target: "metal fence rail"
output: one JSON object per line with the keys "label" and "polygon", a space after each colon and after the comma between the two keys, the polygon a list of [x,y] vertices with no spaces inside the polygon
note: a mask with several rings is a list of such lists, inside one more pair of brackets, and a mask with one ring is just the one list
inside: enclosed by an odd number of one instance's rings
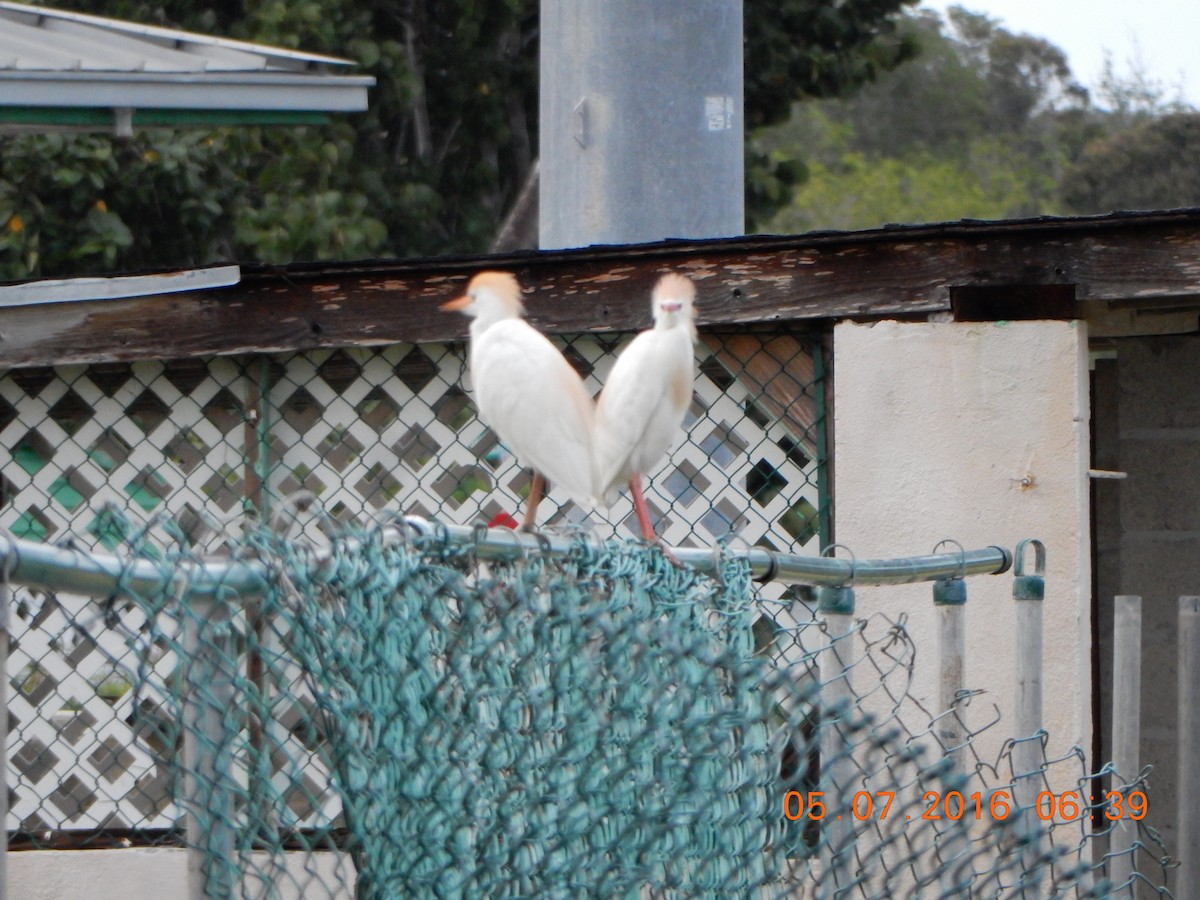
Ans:
{"label": "metal fence rail", "polygon": [[[263,594],[269,589],[270,573],[263,563],[242,560],[186,562],[167,574],[153,559],[133,559],[7,537],[0,545],[0,565],[7,566],[8,578],[23,587],[77,593],[92,597],[112,595],[125,591],[139,595],[174,591],[195,597],[226,593],[249,599]],[[883,585],[958,578],[979,574],[998,574],[1008,570],[1013,558],[1004,547],[994,546],[978,550],[881,560],[874,559],[852,560],[827,556],[801,556],[752,547],[736,553],[756,581],[810,585]],[[470,546],[475,557],[482,561],[511,561],[534,555],[564,556],[578,549],[580,539],[545,533],[531,534],[476,527],[448,525],[408,515],[395,526],[383,526],[382,534],[390,541],[404,541],[414,537],[439,536],[451,542]],[[680,563],[705,574],[717,574],[724,556],[715,548],[669,547],[665,549]],[[327,559],[332,550],[317,550],[316,560]]]}

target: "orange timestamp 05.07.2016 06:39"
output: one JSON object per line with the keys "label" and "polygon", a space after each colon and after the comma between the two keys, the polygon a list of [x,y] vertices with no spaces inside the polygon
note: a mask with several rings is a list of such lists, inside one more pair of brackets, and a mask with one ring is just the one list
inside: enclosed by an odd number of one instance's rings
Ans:
{"label": "orange timestamp 05.07.2016 06:39", "polygon": [[[963,793],[952,789],[944,794],[934,791],[925,791],[919,813],[905,813],[906,820],[1005,820],[1014,812],[1009,791]],[[1044,821],[1057,819],[1070,820],[1090,814],[1097,801],[1097,795],[1087,795],[1092,807],[1084,802],[1084,795],[1076,790],[1059,793],[1043,791],[1036,795],[1035,808],[1038,818]],[[1141,789],[1128,792],[1108,791],[1100,798],[1104,817],[1110,820],[1125,818],[1140,820],[1148,813],[1148,797]],[[809,819],[815,821],[824,819],[829,815],[822,791],[803,792],[791,790],[783,794],[783,815],[790,820]],[[852,796],[849,813],[855,820],[887,819],[895,796],[895,791],[859,791]]]}

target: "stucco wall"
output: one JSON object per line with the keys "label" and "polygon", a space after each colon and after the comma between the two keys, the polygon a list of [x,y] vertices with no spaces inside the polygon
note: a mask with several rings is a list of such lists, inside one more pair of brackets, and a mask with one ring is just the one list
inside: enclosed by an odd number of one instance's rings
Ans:
{"label": "stucco wall", "polygon": [[[1044,714],[1051,755],[1076,745],[1091,751],[1090,564],[1088,501],[1088,373],[1085,325],[1065,322],[965,323],[878,323],[867,325],[840,323],[835,330],[835,537],[861,557],[887,557],[928,553],[942,538],[954,538],[970,549],[999,543],[1012,549],[1021,538],[1036,537],[1046,544],[1048,561],[1044,624]],[[1004,739],[1012,735],[1016,637],[1011,576],[973,578],[968,585],[966,686],[988,692],[973,701],[967,719],[973,726],[987,722],[997,704],[1004,719],[976,743],[985,759],[995,759]],[[905,612],[918,648],[913,692],[930,711],[937,707],[935,614],[929,585],[858,589],[858,610],[863,616],[882,610],[894,618]]]}

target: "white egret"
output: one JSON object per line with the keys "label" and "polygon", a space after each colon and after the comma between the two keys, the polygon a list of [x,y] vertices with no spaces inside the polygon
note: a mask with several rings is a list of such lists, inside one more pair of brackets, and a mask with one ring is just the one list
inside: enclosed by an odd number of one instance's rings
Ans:
{"label": "white egret", "polygon": [[649,541],[657,540],[643,494],[641,478],[657,463],[679,437],[680,428],[692,396],[694,376],[694,343],[696,336],[694,317],[695,287],[689,278],[672,273],[663,276],[652,291],[651,306],[655,326],[639,334],[619,356],[608,377],[596,406],[594,440],[594,485],[597,504],[612,505],[622,487],[628,485],[643,535]]}
{"label": "white egret", "polygon": [[522,528],[534,528],[536,510],[545,490],[545,479],[585,503],[592,493],[592,436],[594,404],[577,372],[550,341],[521,318],[524,311],[519,283],[512,274],[488,271],[473,276],[464,295],[441,306],[443,310],[457,310],[471,317],[469,363],[475,401],[480,417],[521,462],[535,470]]}

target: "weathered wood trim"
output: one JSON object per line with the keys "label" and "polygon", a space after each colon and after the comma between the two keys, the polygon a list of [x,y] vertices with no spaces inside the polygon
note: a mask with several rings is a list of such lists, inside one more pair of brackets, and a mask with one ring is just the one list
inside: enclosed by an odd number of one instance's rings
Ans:
{"label": "weathered wood trim", "polygon": [[912,316],[950,309],[949,290],[955,286],[1074,284],[1081,307],[1110,301],[1150,303],[1200,293],[1200,210],[1142,215],[911,227],[866,232],[685,242],[424,260],[244,267],[240,285],[178,294],[0,309],[0,367],[8,367],[359,346],[463,339],[467,322],[463,317],[438,311],[438,305],[458,292],[473,273],[489,267],[516,271],[526,288],[529,318],[538,328],[555,333],[627,331],[643,328],[649,323],[649,290],[662,271],[682,271],[697,280],[700,324],[747,325],[799,320]]}

